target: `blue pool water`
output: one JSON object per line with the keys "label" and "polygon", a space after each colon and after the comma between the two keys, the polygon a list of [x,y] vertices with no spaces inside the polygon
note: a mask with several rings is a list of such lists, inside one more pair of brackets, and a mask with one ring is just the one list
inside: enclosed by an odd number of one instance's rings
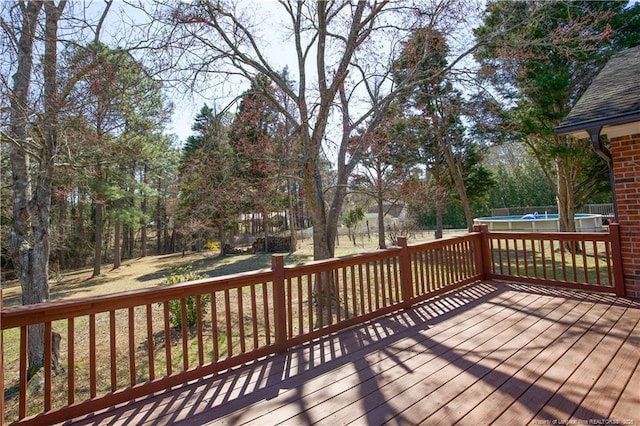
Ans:
{"label": "blue pool water", "polygon": [[[490,231],[522,231],[545,232],[557,232],[559,228],[559,215],[534,212],[526,215],[520,215],[483,217],[474,219],[474,224],[479,225],[488,225]],[[603,230],[602,225],[602,216],[594,214],[575,214],[576,230],[579,232],[599,232]]]}

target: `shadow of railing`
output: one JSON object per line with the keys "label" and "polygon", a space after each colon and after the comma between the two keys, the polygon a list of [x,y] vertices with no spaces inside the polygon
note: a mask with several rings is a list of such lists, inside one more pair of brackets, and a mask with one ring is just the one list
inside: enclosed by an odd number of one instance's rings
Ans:
{"label": "shadow of railing", "polygon": [[[532,417],[556,418],[559,410],[569,418],[579,404],[537,381],[550,367],[547,350],[552,347],[556,353],[580,344],[587,334],[594,335],[590,341],[597,343],[610,332],[626,304],[608,305],[616,299],[558,289],[533,289],[526,285],[506,285],[484,282],[462,288],[412,307],[294,348],[287,353],[274,355],[228,371],[204,378],[174,390],[82,419],[72,424],[88,425],[127,422],[197,423],[218,422],[237,424],[245,422],[311,424],[319,420],[338,424],[357,422],[375,424],[392,419],[400,424],[414,424],[432,415],[454,399],[461,401],[460,393],[474,392],[473,386],[482,386],[489,399],[497,392],[508,396],[497,402],[492,400],[490,413],[496,417],[516,399]],[[471,405],[458,407],[465,418],[482,420],[487,411]],[[581,407],[584,418],[606,418],[604,414]],[[471,384],[471,389],[458,389],[463,377]],[[414,412],[411,407],[422,400],[430,402]],[[328,401],[336,398],[335,411],[327,411]],[[604,317],[609,306],[619,311],[616,315]],[[388,390],[391,386],[401,390],[390,399]],[[413,376],[419,373],[422,379],[418,390]],[[521,398],[525,394],[534,394],[536,398]],[[557,388],[563,378],[552,374],[558,381]],[[533,308],[532,300],[541,300]]]}

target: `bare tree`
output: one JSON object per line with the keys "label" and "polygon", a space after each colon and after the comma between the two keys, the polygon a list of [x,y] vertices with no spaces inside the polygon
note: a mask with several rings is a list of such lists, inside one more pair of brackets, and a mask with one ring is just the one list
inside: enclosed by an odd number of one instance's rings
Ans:
{"label": "bare tree", "polygon": [[[3,140],[8,142],[12,166],[13,192],[13,216],[8,238],[11,256],[21,283],[23,305],[46,302],[49,298],[50,215],[55,162],[60,145],[59,115],[69,94],[79,75],[87,71],[91,64],[62,80],[58,69],[59,23],[67,4],[66,0],[60,0],[57,4],[53,1],[32,1],[15,3],[15,9],[8,12],[7,17],[21,17],[18,25],[13,26],[2,18],[2,30],[7,39],[13,41],[17,63],[11,84],[3,77],[10,100],[8,132],[2,132]],[[31,326],[29,331],[28,348],[29,371],[30,375],[44,365],[44,325]],[[39,55],[34,51],[35,46],[43,49],[38,69],[33,70]],[[32,79],[40,77],[40,86],[33,90]],[[33,98],[34,93],[41,93],[44,99],[38,100]],[[111,2],[107,2],[101,21],[105,16]],[[41,75],[35,76],[37,70]]]}
{"label": "bare tree", "polygon": [[[428,26],[445,30],[447,25],[465,26],[465,4],[458,1],[434,0],[417,6],[403,2],[385,1],[363,2],[313,2],[281,0],[277,14],[269,17],[268,11],[256,11],[257,3],[214,1],[159,5],[153,22],[165,24],[156,39],[164,41],[155,48],[164,54],[163,64],[173,63],[173,68],[189,72],[190,82],[194,84],[202,78],[209,82],[220,76],[237,83],[239,78],[251,80],[257,73],[266,75],[296,106],[295,116],[284,108],[280,111],[296,123],[295,131],[302,145],[304,189],[313,225],[314,259],[323,259],[333,257],[338,223],[350,176],[360,160],[369,133],[374,131],[392,100],[408,86],[415,84],[419,73],[408,73],[402,84],[394,84],[390,74],[391,66],[399,51],[414,29]],[[291,87],[278,71],[278,65],[272,54],[274,50],[260,34],[265,28],[260,19],[269,23],[269,30],[280,29],[277,50],[285,50],[293,59],[292,73],[297,74],[298,87]],[[336,186],[332,198],[328,200],[321,174],[321,165],[327,158],[336,165]],[[458,52],[444,72],[449,72],[475,48],[467,46]],[[362,135],[362,144],[353,142],[356,134]]]}
{"label": "bare tree", "polygon": [[[26,143],[31,144],[32,140],[28,136],[30,83],[33,66],[33,50],[38,20],[42,7],[42,2],[32,1],[27,4],[20,4],[22,20],[17,47],[17,68],[13,76],[13,81],[8,134],[3,134],[3,140],[8,138],[13,180],[13,218],[8,237],[10,254],[22,285],[23,304],[43,302],[49,298],[48,283],[48,254],[43,260],[41,251],[48,245],[47,234],[30,235],[32,227],[31,186],[29,157],[22,148]],[[29,368],[43,365],[44,331],[43,327],[31,327],[29,343]],[[39,248],[40,253],[33,251]]]}

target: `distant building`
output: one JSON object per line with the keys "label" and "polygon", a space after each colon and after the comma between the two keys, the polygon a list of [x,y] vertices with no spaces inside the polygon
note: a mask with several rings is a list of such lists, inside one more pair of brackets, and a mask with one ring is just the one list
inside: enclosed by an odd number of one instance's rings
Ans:
{"label": "distant building", "polygon": [[[393,204],[395,205],[387,204],[383,205],[385,228],[389,226],[396,226],[400,227],[406,223],[408,215],[406,205],[399,203]],[[376,204],[366,212],[364,221],[365,221],[369,231],[374,232],[378,232],[378,207]]]}

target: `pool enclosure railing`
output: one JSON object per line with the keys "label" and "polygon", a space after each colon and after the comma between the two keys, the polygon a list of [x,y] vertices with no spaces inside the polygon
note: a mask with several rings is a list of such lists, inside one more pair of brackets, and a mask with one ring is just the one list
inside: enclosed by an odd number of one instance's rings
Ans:
{"label": "pool enclosure railing", "polygon": [[[57,301],[2,310],[0,320],[3,336],[0,362],[4,373],[2,410],[5,414],[0,423],[45,424],[60,422],[137,398],[275,353],[414,304],[476,281],[498,279],[624,294],[620,268],[619,229],[614,223],[608,233],[525,234],[521,233],[491,233],[484,227],[466,235],[411,245],[399,237],[399,247],[369,253],[285,267],[283,256],[273,256],[272,269],[206,279],[177,285],[88,298]],[[45,337],[44,369],[28,382],[27,377],[29,334],[42,331]]]}

